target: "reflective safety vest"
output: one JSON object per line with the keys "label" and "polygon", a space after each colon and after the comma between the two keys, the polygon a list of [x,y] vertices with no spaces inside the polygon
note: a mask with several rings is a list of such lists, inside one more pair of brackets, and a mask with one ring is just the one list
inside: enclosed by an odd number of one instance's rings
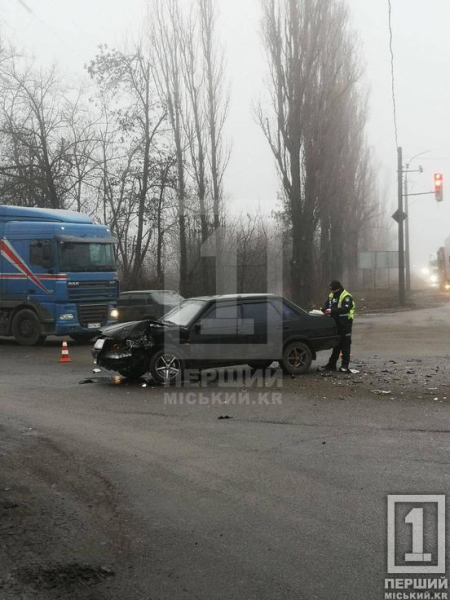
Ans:
{"label": "reflective safety vest", "polygon": [[[342,308],[342,303],[345,297],[350,296],[352,299],[352,307],[347,315],[341,315],[343,316],[347,316],[348,320],[353,320],[355,315],[356,307],[355,303],[352,296],[351,295],[348,291],[345,290],[344,289],[339,298],[338,304],[338,308]],[[334,297],[334,294],[332,293],[331,292],[329,296],[330,304]]]}

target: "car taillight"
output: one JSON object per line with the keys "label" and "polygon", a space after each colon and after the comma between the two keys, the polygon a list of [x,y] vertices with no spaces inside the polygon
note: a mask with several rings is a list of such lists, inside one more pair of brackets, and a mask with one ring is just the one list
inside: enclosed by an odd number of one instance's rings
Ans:
{"label": "car taillight", "polygon": [[115,343],[112,347],[112,351],[115,352],[117,352],[124,348],[126,346],[122,343]]}

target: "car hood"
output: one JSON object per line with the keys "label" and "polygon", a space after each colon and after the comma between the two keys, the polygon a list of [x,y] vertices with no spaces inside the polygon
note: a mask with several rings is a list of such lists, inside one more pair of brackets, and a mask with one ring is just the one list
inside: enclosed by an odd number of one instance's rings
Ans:
{"label": "car hood", "polygon": [[119,341],[135,340],[140,338],[146,334],[151,334],[160,331],[166,327],[166,324],[161,321],[157,320],[146,319],[141,321],[135,321],[103,327],[101,331],[104,337]]}

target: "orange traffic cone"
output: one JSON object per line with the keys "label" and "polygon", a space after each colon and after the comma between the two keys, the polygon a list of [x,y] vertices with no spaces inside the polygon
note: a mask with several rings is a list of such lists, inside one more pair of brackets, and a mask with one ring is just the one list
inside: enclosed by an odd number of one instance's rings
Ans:
{"label": "orange traffic cone", "polygon": [[59,358],[59,363],[67,363],[72,362],[69,354],[68,345],[66,340],[63,340],[62,344],[61,355],[60,360]]}

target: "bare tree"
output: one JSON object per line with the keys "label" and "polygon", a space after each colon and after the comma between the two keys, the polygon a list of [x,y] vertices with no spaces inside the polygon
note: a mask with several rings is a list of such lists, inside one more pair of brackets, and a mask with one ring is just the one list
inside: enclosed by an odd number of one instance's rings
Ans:
{"label": "bare tree", "polygon": [[225,123],[228,115],[229,103],[229,93],[225,86],[225,59],[223,50],[218,46],[216,28],[217,15],[216,6],[212,0],[198,0],[204,68],[205,78],[205,84],[207,92],[206,116],[208,127],[208,141],[213,203],[214,227],[216,231],[220,228],[221,206],[223,198],[223,178],[229,158],[229,152],[225,151],[223,139]]}
{"label": "bare tree", "polygon": [[[215,229],[219,234],[221,221],[221,206],[223,194],[223,178],[228,158],[223,148],[223,129],[228,110],[228,97],[224,85],[224,55],[217,42],[216,15],[213,4],[210,0],[196,0],[190,11],[182,11],[179,2],[155,0],[152,15],[151,36],[157,59],[155,71],[162,97],[167,107],[173,134],[178,173],[180,271],[181,289],[187,290],[187,280],[193,281],[194,271],[200,270],[201,285],[205,293],[212,293],[214,280],[209,269],[209,259],[200,258],[200,250]],[[197,228],[195,218],[200,222],[200,237],[196,234]]]}
{"label": "bare tree", "polygon": [[[88,71],[103,93],[115,98],[115,107],[107,109],[115,119],[116,131],[120,136],[121,145],[126,157],[122,169],[122,184],[119,188],[119,205],[121,209],[125,208],[126,216],[120,215],[128,233],[132,224],[135,229],[130,263],[130,253],[126,251],[127,284],[133,287],[139,282],[142,274],[142,266],[150,244],[153,229],[148,225],[154,215],[156,198],[153,194],[154,190],[162,186],[159,179],[161,154],[157,146],[157,137],[161,135],[166,115],[160,103],[156,92],[150,60],[146,53],[142,43],[138,43],[131,51],[108,50],[105,46],[100,48],[100,53],[89,64]],[[105,182],[109,172],[108,161],[103,153],[103,175]],[[115,213],[116,228],[119,222]],[[118,210],[117,205],[113,212]]]}
{"label": "bare tree", "polygon": [[301,3],[297,0],[264,0],[263,37],[269,64],[271,101],[274,118],[268,117],[260,105],[258,112],[259,123],[274,155],[282,182],[287,212],[291,226],[292,241],[291,278],[293,286],[292,295],[298,302],[303,303],[309,301],[313,285],[313,267],[312,252],[315,227],[314,223],[317,200],[306,188],[305,146],[305,130],[309,115],[308,91],[313,88],[320,58],[320,52],[324,34],[324,18],[327,0],[309,0]]}
{"label": "bare tree", "polygon": [[260,124],[275,157],[281,179],[285,203],[285,215],[292,240],[290,269],[292,294],[298,302],[308,304],[314,295],[315,285],[330,277],[339,277],[357,264],[358,232],[371,211],[370,186],[370,159],[365,138],[365,102],[358,86],[360,74],[354,37],[348,27],[348,13],[345,3],[340,0],[264,0],[263,37],[269,64],[269,86],[272,109],[269,113],[260,106],[257,114]]}
{"label": "bare tree", "polygon": [[14,56],[2,63],[0,71],[0,98],[1,106],[0,129],[3,144],[2,153],[6,159],[0,170],[2,181],[0,187],[4,200],[10,198],[23,203],[64,209],[67,191],[70,187],[69,174],[72,165],[68,157],[70,142],[65,136],[65,125],[59,107],[64,101],[55,67],[48,72],[34,71],[33,64],[25,65]]}
{"label": "bare tree", "polygon": [[150,20],[150,37],[155,59],[155,65],[154,72],[160,95],[167,112],[172,131],[175,150],[177,177],[177,193],[178,207],[180,290],[182,294],[186,294],[189,286],[188,275],[188,260],[186,226],[186,198],[187,194],[186,177],[186,150],[188,145],[183,124],[184,99],[183,80],[180,52],[180,40],[181,14],[177,0],[155,0]]}

